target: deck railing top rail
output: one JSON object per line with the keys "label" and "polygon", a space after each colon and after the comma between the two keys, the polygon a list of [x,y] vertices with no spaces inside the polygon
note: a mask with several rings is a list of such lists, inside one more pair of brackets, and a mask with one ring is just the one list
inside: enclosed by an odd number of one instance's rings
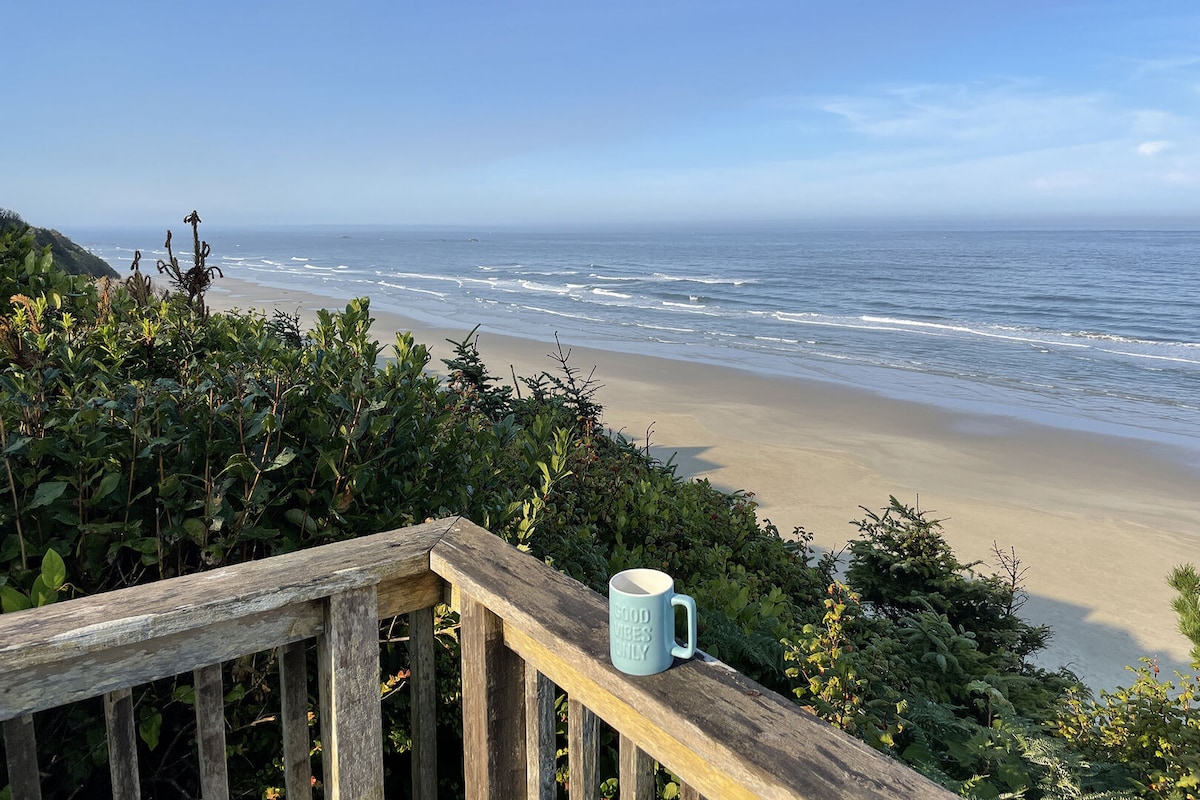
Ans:
{"label": "deck railing top rail", "polygon": [[[609,662],[607,600],[464,519],[434,522],[0,617],[0,721],[192,670],[254,652],[328,634],[330,598],[347,596],[375,598],[378,619],[421,610],[446,600],[463,612],[464,714],[481,713],[482,727],[464,724],[469,796],[505,796],[499,789],[481,790],[512,757],[526,758],[523,743],[515,754],[497,755],[500,742],[471,740],[487,734],[488,725],[526,724],[521,696],[505,715],[468,697],[480,685],[521,690],[524,671],[553,681],[578,705],[613,727],[637,750],[684,778],[698,792],[709,797],[868,798],[945,798],[951,795],[915,773],[799,709],[793,702],[759,685],[713,658],[698,657],[652,677],[631,677],[617,671]],[[493,651],[509,655],[519,671],[505,678],[497,664],[467,663]],[[535,782],[518,777],[525,793],[536,798]],[[472,780],[472,762],[484,763]]]}

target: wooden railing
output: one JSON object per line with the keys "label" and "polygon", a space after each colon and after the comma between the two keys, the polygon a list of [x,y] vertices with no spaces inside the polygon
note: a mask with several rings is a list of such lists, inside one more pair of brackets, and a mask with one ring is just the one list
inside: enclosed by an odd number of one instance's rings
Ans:
{"label": "wooden railing", "polygon": [[113,798],[140,797],[132,687],[192,670],[203,798],[228,798],[221,661],[279,647],[283,759],[288,800],[312,797],[305,640],[317,639],[323,780],[327,799],[368,800],[384,797],[378,620],[408,613],[410,625],[414,797],[429,799],[436,795],[434,632],[433,605],[445,602],[460,611],[465,785],[469,799],[555,798],[555,685],[567,695],[571,798],[597,796],[598,731],[601,719],[619,734],[619,783],[622,799],[653,798],[655,761],[685,780],[684,798],[949,798],[950,793],[822,722],[716,660],[702,656],[650,677],[629,677],[615,670],[608,661],[607,600],[465,520],[449,519],[0,617],[0,710],[14,800],[41,798],[32,715],[66,703],[104,695]]}

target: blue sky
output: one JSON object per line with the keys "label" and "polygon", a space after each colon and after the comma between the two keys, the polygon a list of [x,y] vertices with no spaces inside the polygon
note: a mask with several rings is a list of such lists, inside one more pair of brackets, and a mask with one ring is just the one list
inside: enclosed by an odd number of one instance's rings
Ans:
{"label": "blue sky", "polygon": [[568,2],[239,2],[24,2],[7,4],[0,64],[7,76],[1,108],[0,204],[42,225],[162,225],[194,208],[215,225],[334,223],[521,225],[637,222],[1049,216],[1174,217],[1200,220],[1200,3],[1184,2],[949,1],[943,2]]}

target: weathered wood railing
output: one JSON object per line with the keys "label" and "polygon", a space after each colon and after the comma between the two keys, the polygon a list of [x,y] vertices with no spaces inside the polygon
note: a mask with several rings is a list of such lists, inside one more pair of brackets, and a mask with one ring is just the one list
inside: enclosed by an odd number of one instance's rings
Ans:
{"label": "weathered wood railing", "polygon": [[800,710],[794,704],[712,659],[694,658],[656,676],[633,678],[612,669],[607,656],[607,600],[464,520],[446,520],[0,617],[0,710],[14,800],[41,797],[32,714],[66,703],[104,695],[113,798],[139,798],[132,686],[193,670],[202,793],[205,798],[228,798],[221,661],[280,647],[281,704],[286,790],[288,799],[312,797],[304,640],[317,639],[321,738],[326,798],[350,800],[384,797],[377,620],[410,614],[414,797],[435,797],[434,605],[447,601],[461,612],[464,766],[467,798],[555,798],[555,684],[567,694],[570,791],[572,798],[597,796],[597,732],[601,719],[618,732],[621,798],[653,798],[655,760],[687,782],[684,797],[877,798],[947,798],[951,794]]}

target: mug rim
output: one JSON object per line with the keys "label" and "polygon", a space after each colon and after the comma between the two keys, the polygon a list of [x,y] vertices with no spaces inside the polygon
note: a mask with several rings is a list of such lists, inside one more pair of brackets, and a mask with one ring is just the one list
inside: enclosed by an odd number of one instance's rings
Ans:
{"label": "mug rim", "polygon": [[674,579],[666,572],[650,568],[632,568],[620,572],[612,576],[609,581],[610,594],[614,593],[629,597],[646,597],[660,595],[674,591]]}

